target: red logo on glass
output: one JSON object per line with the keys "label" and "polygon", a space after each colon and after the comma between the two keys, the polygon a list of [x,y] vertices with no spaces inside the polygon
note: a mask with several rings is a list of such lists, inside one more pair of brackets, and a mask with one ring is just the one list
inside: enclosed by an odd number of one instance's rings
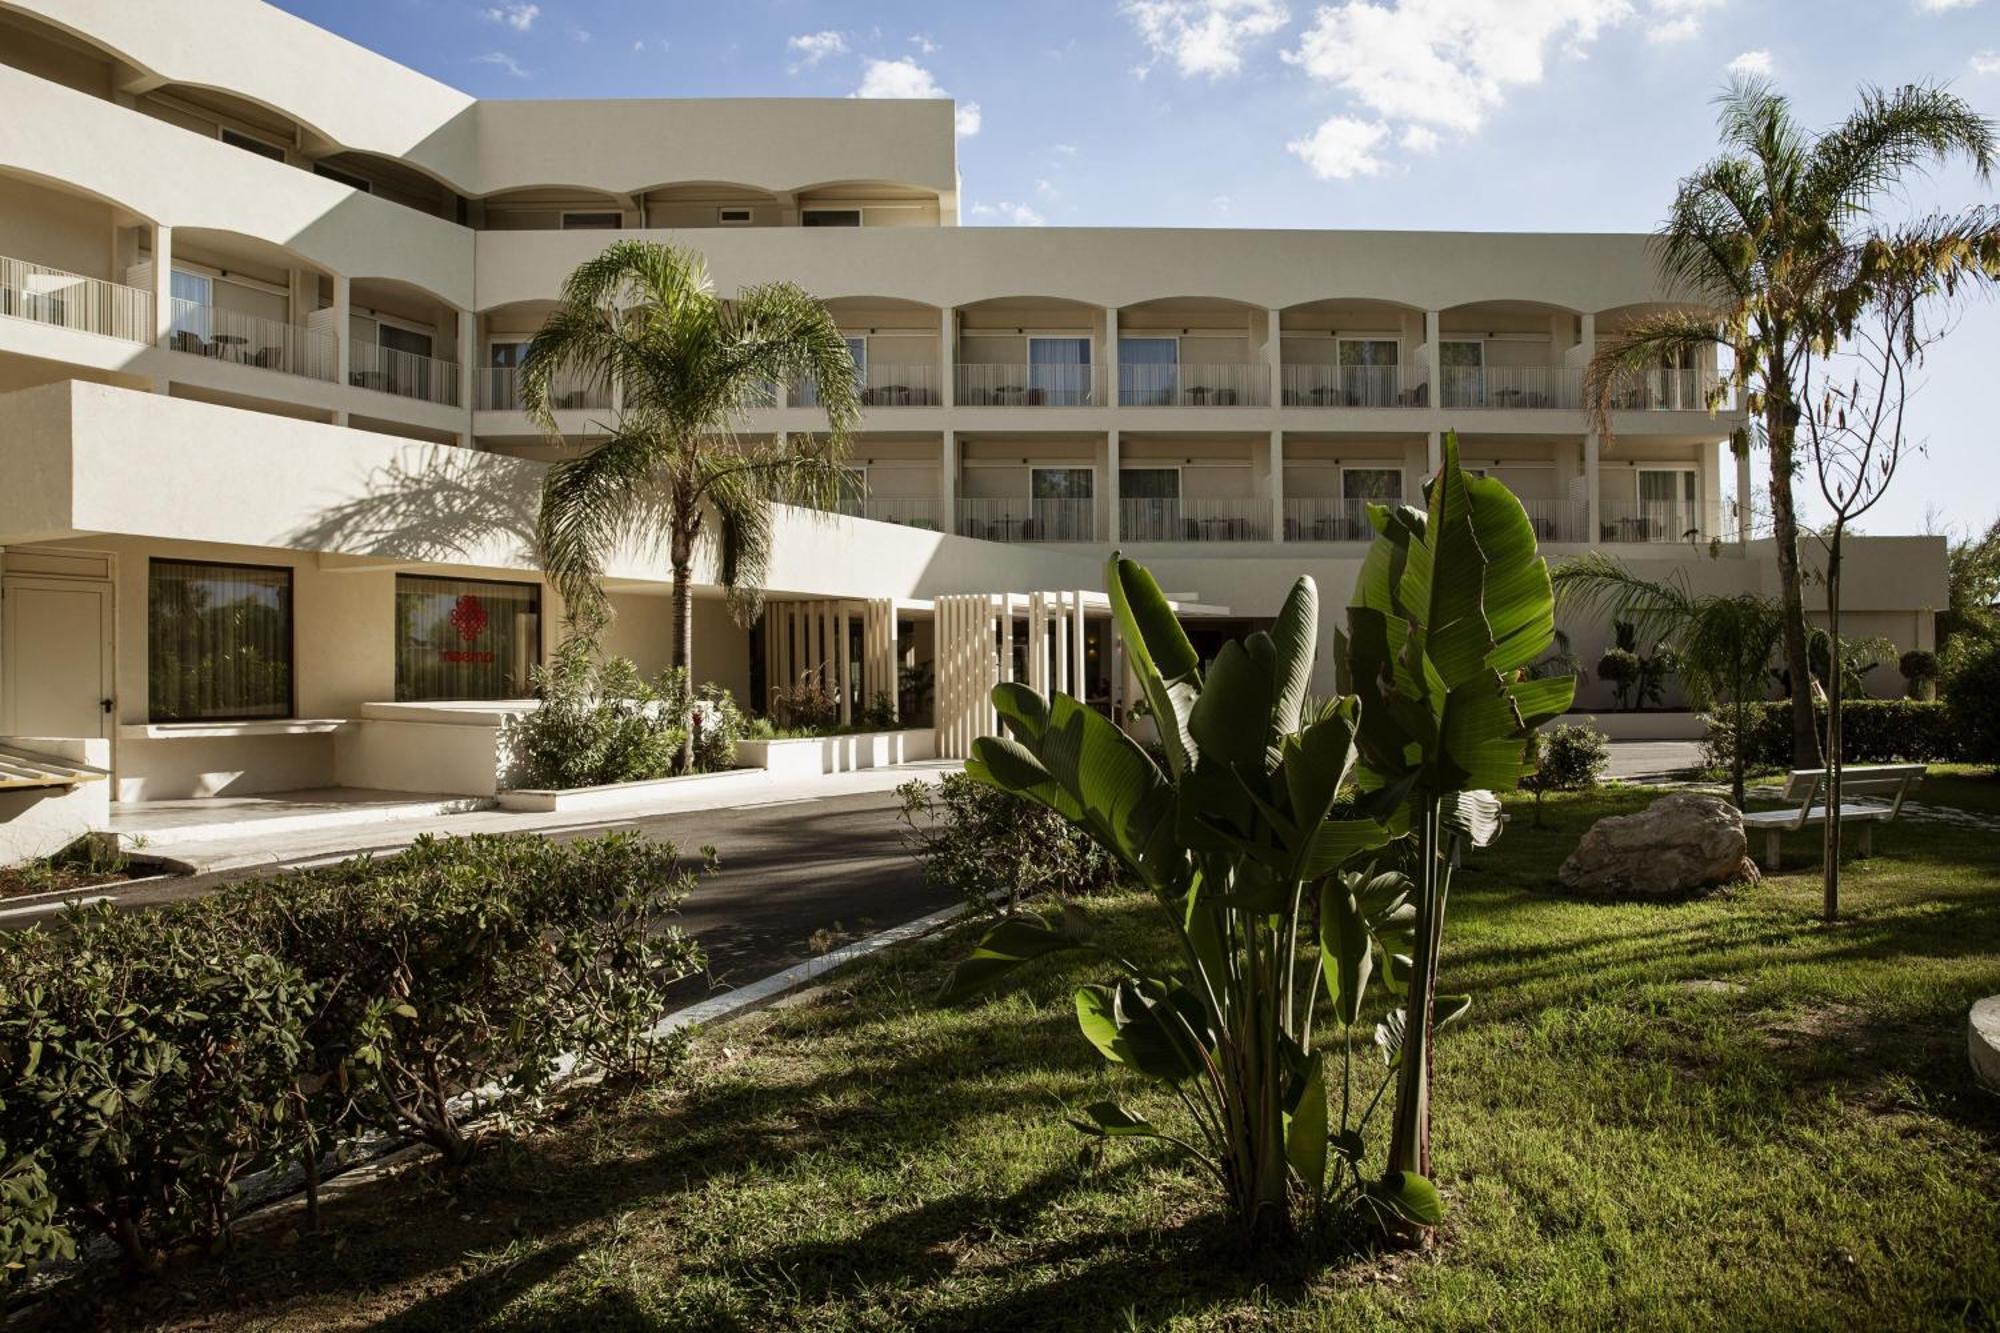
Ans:
{"label": "red logo on glass", "polygon": [[[458,598],[447,618],[463,642],[472,643],[483,635],[489,625],[489,615],[479,596],[468,593]],[[483,663],[493,661],[493,653],[465,650],[446,650],[439,655],[447,662]]]}

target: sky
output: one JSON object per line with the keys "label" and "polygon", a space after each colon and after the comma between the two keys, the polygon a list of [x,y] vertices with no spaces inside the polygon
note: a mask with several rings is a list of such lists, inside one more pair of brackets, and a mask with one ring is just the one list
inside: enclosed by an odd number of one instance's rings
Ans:
{"label": "sky", "polygon": [[[1015,0],[1003,5],[802,0],[280,0],[283,8],[479,97],[949,96],[956,99],[965,225],[1171,226],[1648,232],[1662,218],[1677,180],[1715,152],[1713,98],[1735,70],[1769,75],[1812,127],[1837,123],[1863,84],[1945,83],[1989,118],[2000,118],[2000,0],[1063,0]],[[2000,437],[1984,399],[2000,364],[2000,298],[1973,297],[1928,359],[1908,411],[1919,453],[1861,525],[1866,532],[1967,531],[2000,519]],[[1956,165],[1920,178],[1881,207],[1886,218],[2000,202],[1995,190]]]}

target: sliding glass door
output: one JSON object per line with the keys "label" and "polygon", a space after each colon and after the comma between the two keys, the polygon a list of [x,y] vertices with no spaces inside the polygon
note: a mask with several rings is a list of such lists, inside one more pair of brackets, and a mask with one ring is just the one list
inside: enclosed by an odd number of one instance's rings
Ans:
{"label": "sliding glass door", "polygon": [[1029,337],[1028,342],[1030,403],[1052,405],[1087,405],[1092,401],[1090,339],[1086,337]]}
{"label": "sliding glass door", "polygon": [[1124,405],[1170,405],[1178,401],[1178,339],[1170,337],[1121,337],[1119,341],[1119,404]]}

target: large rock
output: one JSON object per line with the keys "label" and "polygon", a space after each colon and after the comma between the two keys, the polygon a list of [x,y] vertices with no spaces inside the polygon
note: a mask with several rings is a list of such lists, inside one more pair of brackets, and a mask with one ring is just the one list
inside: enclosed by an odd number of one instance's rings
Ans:
{"label": "large rock", "polygon": [[1979,1081],[1996,1092],[2000,1092],[2000,996],[1993,996],[1980,1001],[1973,1006],[1968,1021],[1968,1046],[1972,1065]]}
{"label": "large rock", "polygon": [[1757,882],[1759,874],[1747,854],[1747,842],[1739,810],[1717,796],[1675,792],[1632,815],[1606,817],[1592,826],[1559,870],[1559,882],[1570,891],[1602,896],[1673,897],[1739,881]]}

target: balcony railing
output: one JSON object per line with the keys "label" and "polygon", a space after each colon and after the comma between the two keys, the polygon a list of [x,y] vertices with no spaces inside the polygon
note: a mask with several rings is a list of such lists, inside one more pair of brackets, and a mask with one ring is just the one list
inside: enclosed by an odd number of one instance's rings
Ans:
{"label": "balcony railing", "polygon": [[958,533],[963,536],[1006,542],[1087,542],[1095,539],[1095,502],[1090,499],[962,499],[957,504]]}
{"label": "balcony railing", "polygon": [[[1367,516],[1367,500],[1301,497],[1284,501],[1284,535],[1286,541],[1372,541],[1375,534]],[[1538,500],[1521,501],[1539,542],[1576,542],[1585,541],[1588,527],[1586,507],[1580,502]]]}
{"label": "balcony railing", "polygon": [[1282,406],[1329,407],[1422,407],[1426,405],[1425,383],[1419,373],[1412,376],[1413,382],[1404,386],[1400,366],[1341,366],[1325,364],[1286,364],[1282,366]]}
{"label": "balcony railing", "polygon": [[1616,410],[1671,411],[1709,411],[1711,395],[1721,393],[1715,404],[1718,410],[1728,410],[1734,406],[1734,393],[1721,375],[1713,371],[1685,369],[1636,372],[1622,380],[1612,392],[1611,405]]}
{"label": "balcony railing", "polygon": [[390,394],[456,407],[461,405],[460,368],[457,363],[381,347],[377,344],[357,341],[351,346],[349,380],[352,385]]}
{"label": "balcony railing", "polygon": [[1166,365],[1124,364],[1119,367],[1119,404],[1125,406],[1263,406],[1269,404],[1270,382],[1269,367],[1261,363],[1230,363],[1205,365],[1187,364]]}
{"label": "balcony railing", "polygon": [[173,351],[331,382],[337,378],[337,345],[331,333],[175,298],[171,304],[172,326],[166,344]]}
{"label": "balcony railing", "polygon": [[1444,408],[1524,408],[1528,409],[1575,408],[1581,405],[1581,371],[1559,367],[1444,367],[1441,371]]}
{"label": "balcony railing", "polygon": [[848,516],[933,531],[940,529],[937,519],[938,505],[935,499],[866,497],[862,498],[843,498],[837,506],[837,511]]}
{"label": "balcony railing", "polygon": [[997,363],[959,363],[955,368],[956,403],[960,406],[1032,406],[1036,407],[1091,406],[1102,401],[1095,367],[1088,365],[1016,365]]}
{"label": "balcony railing", "polygon": [[1698,502],[1682,501],[1636,502],[1604,502],[1600,507],[1600,529],[1597,539],[1602,542],[1667,544],[1680,543],[1705,543],[1712,539],[1735,540],[1735,525],[1725,518],[1719,531],[1712,529],[1708,507]]}
{"label": "balcony railing", "polygon": [[[863,408],[877,408],[940,405],[941,399],[938,369],[932,365],[881,365],[871,364],[863,375],[858,389]],[[796,386],[791,395],[791,406],[808,408],[819,406],[817,385],[809,382]]]}
{"label": "balcony railing", "polygon": [[[480,410],[516,411],[526,410],[522,394],[521,371],[519,367],[488,367],[475,371],[477,405]],[[556,410],[608,410],[613,403],[609,385],[589,382],[576,376],[559,376],[553,385],[551,397]]]}
{"label": "balcony railing", "polygon": [[0,255],[0,315],[150,345],[157,335],[152,292]]}
{"label": "balcony railing", "polygon": [[1271,506],[1268,501],[1249,499],[1167,499],[1129,498],[1120,501],[1120,538],[1132,542],[1196,542],[1269,541],[1271,536]]}

